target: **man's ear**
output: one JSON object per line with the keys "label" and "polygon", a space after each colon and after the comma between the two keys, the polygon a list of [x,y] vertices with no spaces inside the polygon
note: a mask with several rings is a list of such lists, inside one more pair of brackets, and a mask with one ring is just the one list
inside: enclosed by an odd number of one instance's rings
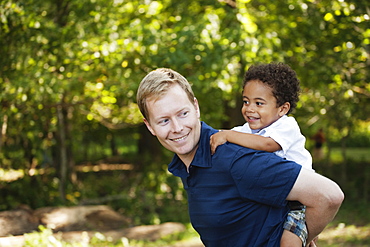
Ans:
{"label": "man's ear", "polygon": [[200,108],[197,100],[194,96],[194,104],[196,111],[198,119],[199,117],[200,119]]}
{"label": "man's ear", "polygon": [[154,131],[149,122],[149,121],[144,118],[145,119],[143,119],[146,126],[153,136],[156,136]]}
{"label": "man's ear", "polygon": [[290,104],[289,102],[285,102],[284,104],[279,107],[279,115],[280,117],[287,114],[290,109]]}

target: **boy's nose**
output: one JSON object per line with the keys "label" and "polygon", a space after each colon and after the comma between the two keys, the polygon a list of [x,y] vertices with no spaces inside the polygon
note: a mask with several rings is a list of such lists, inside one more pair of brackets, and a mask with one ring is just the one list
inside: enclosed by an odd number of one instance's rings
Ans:
{"label": "boy's nose", "polygon": [[253,106],[249,105],[244,107],[246,108],[246,112],[255,112],[255,110]]}

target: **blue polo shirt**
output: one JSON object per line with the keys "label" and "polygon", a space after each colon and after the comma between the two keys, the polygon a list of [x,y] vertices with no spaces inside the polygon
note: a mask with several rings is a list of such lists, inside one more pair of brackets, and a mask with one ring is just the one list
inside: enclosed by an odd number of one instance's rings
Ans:
{"label": "blue polo shirt", "polygon": [[210,136],[218,131],[202,122],[201,136],[198,149],[192,162],[188,173],[182,161],[175,155],[168,168],[174,175],[180,177],[187,192],[190,218],[193,227],[199,234],[204,245],[209,247],[279,246],[283,230],[283,224],[289,209],[285,200],[295,182],[302,166],[293,162],[283,159],[272,153],[253,150],[229,143],[219,146],[215,154],[211,156],[210,147]]}

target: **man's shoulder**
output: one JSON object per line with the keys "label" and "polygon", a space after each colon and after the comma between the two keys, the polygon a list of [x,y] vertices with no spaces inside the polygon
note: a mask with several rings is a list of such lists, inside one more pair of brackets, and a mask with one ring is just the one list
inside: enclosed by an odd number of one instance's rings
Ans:
{"label": "man's shoulder", "polygon": [[269,164],[273,165],[285,163],[296,163],[285,159],[280,157],[273,153],[265,151],[252,149],[237,145],[237,144],[227,142],[225,144],[218,146],[215,154],[214,155],[217,160],[222,161],[226,163],[232,164],[237,163],[242,163],[246,164],[251,162],[251,164],[269,163]]}
{"label": "man's shoulder", "polygon": [[226,143],[221,145],[217,147],[216,154],[217,152],[220,156],[221,157],[228,159],[232,158],[230,157],[237,158],[243,156],[248,156],[253,155],[257,153],[266,153],[267,155],[270,153],[264,151],[256,150],[241,146],[233,143],[227,142]]}
{"label": "man's shoulder", "polygon": [[201,121],[201,126],[202,126],[201,128],[202,134],[205,133],[203,134],[208,133],[206,134],[211,135],[219,131],[210,126],[206,123],[203,121]]}

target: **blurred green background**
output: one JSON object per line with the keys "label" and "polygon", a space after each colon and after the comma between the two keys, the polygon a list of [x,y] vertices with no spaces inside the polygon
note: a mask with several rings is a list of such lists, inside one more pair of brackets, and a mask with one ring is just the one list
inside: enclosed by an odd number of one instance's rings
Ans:
{"label": "blurred green background", "polygon": [[25,204],[33,208],[48,206],[103,203],[132,218],[135,224],[155,224],[167,221],[188,222],[185,194],[178,179],[165,172],[172,155],[163,149],[144,127],[135,100],[138,84],[149,71],[159,67],[169,67],[183,74],[192,84],[201,108],[202,119],[216,128],[228,128],[245,123],[240,113],[242,77],[250,65],[258,63],[281,62],[288,64],[296,71],[301,82],[302,91],[299,104],[293,114],[307,139],[307,148],[314,154],[314,143],[311,137],[322,127],[326,140],[320,157],[314,156],[314,169],[340,183],[346,195],[346,200],[338,216],[340,222],[362,226],[369,224],[370,146],[370,8],[366,0],[308,1],[226,0],[173,1],[127,0],[0,0],[0,210],[9,210]]}

